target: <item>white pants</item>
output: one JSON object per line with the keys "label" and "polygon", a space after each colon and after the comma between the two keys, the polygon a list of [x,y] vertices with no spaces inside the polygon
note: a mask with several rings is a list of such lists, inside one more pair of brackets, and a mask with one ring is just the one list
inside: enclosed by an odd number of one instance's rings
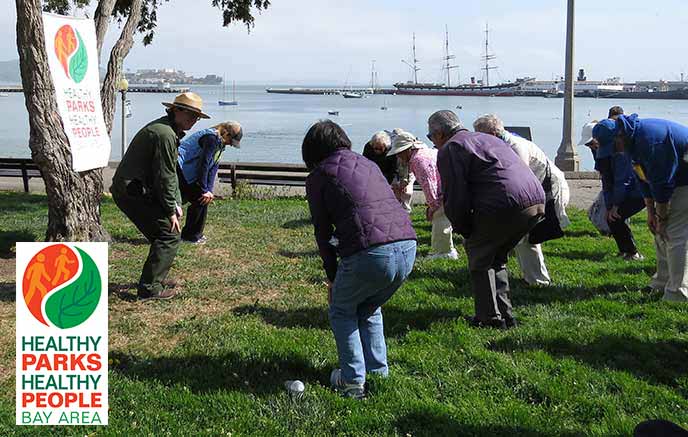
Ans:
{"label": "white pants", "polygon": [[430,254],[442,255],[451,253],[455,251],[452,236],[452,227],[450,222],[446,216],[443,207],[440,207],[433,215],[432,224],[431,247]]}
{"label": "white pants", "polygon": [[533,245],[528,242],[528,233],[521,240],[515,248],[516,255],[525,281],[530,285],[541,285],[545,286],[550,284],[551,280],[546,267],[540,243]]}
{"label": "white pants", "polygon": [[655,235],[655,244],[657,264],[657,271],[653,277],[650,286],[656,289],[664,291],[663,300],[688,302],[688,186],[676,187],[670,200],[669,209],[669,214],[666,231],[668,237],[667,241]]}

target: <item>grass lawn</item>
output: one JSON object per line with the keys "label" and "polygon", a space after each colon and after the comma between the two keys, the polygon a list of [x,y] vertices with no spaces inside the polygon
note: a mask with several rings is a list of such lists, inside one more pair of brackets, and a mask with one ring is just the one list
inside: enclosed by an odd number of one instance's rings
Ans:
{"label": "grass lawn", "polygon": [[[319,435],[629,436],[638,421],[660,417],[688,426],[688,305],[661,303],[659,294],[641,292],[654,270],[654,252],[642,213],[633,220],[633,229],[646,261],[630,263],[617,258],[614,241],[597,235],[583,212],[571,211],[573,223],[564,239],[544,244],[545,258],[555,286],[538,289],[526,288],[513,258],[511,262],[513,302],[521,327],[508,331],[470,329],[461,316],[472,314],[473,305],[463,249],[460,261],[418,261],[409,280],[383,309],[389,353],[390,378],[370,380],[370,398],[360,402],[340,397],[328,388],[329,371],[337,365],[335,344],[329,329],[321,264],[312,234],[307,205],[303,199],[223,200],[211,204],[206,246],[182,246],[171,274],[184,282],[184,294],[169,302],[136,303],[133,286],[148,248],[146,243],[110,200],[103,205],[103,219],[114,240],[110,250],[110,425],[106,428],[35,428],[14,426],[14,241],[42,240],[47,219],[45,197],[0,192],[0,435],[85,435],[160,436]],[[429,251],[430,227],[418,206],[412,217],[419,236],[419,258]],[[291,401],[282,386],[286,379],[300,379],[307,384],[303,400]]]}

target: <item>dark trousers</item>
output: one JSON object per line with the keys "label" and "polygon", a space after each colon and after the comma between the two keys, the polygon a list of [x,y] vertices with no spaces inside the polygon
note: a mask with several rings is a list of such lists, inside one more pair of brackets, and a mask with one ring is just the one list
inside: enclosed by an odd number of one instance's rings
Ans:
{"label": "dark trousers", "polygon": [[508,320],[513,318],[508,275],[506,267],[508,254],[518,243],[541,219],[544,215],[544,205],[538,204],[522,210],[505,211],[495,214],[474,216],[472,233],[465,241],[465,248],[467,253],[472,289],[474,295],[475,315],[479,321],[486,322],[493,320]]}
{"label": "dark trousers", "polygon": [[170,219],[159,204],[142,196],[130,196],[123,187],[112,187],[113,200],[119,208],[135,225],[150,243],[149,253],[143,267],[137,288],[138,292],[144,296],[154,293],[160,293],[163,289],[162,281],[166,278],[177,252],[180,241],[180,235],[170,230]]}
{"label": "dark trousers", "polygon": [[179,167],[178,168],[178,178],[183,201],[185,203],[190,203],[186,213],[185,224],[181,233],[181,238],[188,241],[197,241],[203,236],[203,232],[206,222],[208,209],[208,205],[201,205],[198,200],[202,196],[203,192],[198,184],[188,184],[185,179]]}
{"label": "dark trousers", "polygon": [[626,219],[631,217],[645,208],[645,206],[643,198],[634,197],[624,200],[618,207],[618,212],[621,218],[614,221],[608,221],[608,223],[611,233],[617,244],[620,253],[635,254],[637,249],[631,229],[625,222]]}

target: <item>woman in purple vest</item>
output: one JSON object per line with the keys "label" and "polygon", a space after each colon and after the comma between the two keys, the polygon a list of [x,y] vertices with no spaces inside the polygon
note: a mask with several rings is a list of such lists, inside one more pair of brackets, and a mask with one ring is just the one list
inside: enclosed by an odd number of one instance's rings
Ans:
{"label": "woman in purple vest", "polygon": [[398,202],[385,178],[376,164],[351,150],[351,142],[341,127],[332,121],[326,120],[314,124],[307,133],[302,143],[302,157],[310,173],[306,181],[306,191],[317,243],[327,277],[329,316],[338,351],[340,368],[332,371],[330,379],[332,386],[346,396],[360,399],[365,395],[364,386],[367,372],[387,376],[388,370],[381,307],[404,282],[412,270],[416,253],[416,236],[408,215]]}

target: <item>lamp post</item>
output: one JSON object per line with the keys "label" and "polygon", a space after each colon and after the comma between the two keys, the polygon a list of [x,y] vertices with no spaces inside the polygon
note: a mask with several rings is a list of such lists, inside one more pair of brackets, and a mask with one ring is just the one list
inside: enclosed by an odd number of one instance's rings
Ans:
{"label": "lamp post", "polygon": [[574,75],[574,18],[575,0],[567,0],[567,22],[566,45],[565,80],[564,111],[564,119],[562,137],[562,141],[557,151],[555,163],[559,169],[566,171],[579,171],[580,159],[577,153],[573,141],[573,123]]}
{"label": "lamp post", "polygon": [[126,137],[126,95],[128,88],[128,82],[126,78],[122,77],[117,83],[117,87],[121,94],[121,100],[122,104],[121,109],[122,116],[121,121],[121,154],[120,161],[124,156],[127,138]]}

